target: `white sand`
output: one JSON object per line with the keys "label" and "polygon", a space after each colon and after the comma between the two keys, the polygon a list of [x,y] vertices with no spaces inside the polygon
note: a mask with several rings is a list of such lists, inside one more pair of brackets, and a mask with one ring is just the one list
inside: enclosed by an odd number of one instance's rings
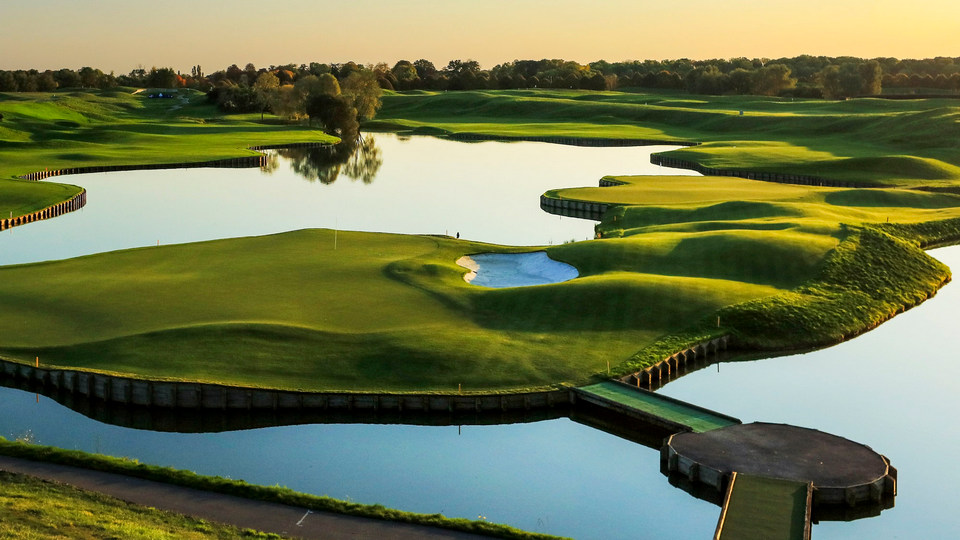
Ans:
{"label": "white sand", "polygon": [[493,288],[529,286],[563,282],[578,277],[578,271],[571,265],[550,259],[545,251],[531,253],[511,254],[501,254],[487,253],[461,257],[456,263],[470,271],[464,277],[465,281],[474,285]]}

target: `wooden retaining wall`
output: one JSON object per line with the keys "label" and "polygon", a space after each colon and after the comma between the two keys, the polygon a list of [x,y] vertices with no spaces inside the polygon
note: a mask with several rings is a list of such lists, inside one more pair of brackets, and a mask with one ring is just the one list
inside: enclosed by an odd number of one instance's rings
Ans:
{"label": "wooden retaining wall", "polygon": [[571,199],[564,199],[549,197],[546,195],[541,195],[540,200],[540,208],[548,213],[565,216],[600,221],[603,215],[612,205],[605,203],[600,203]]}
{"label": "wooden retaining wall", "polygon": [[524,411],[570,405],[570,390],[561,389],[510,394],[388,394],[290,391],[237,387],[204,383],[146,380],[82,371],[31,366],[0,359],[0,374],[19,383],[30,383],[43,391],[71,393],[83,398],[103,401],[108,404],[175,409],[248,410],[352,410],[436,412]]}
{"label": "wooden retaining wall", "polygon": [[0,230],[5,230],[9,228],[40,220],[53,218],[68,212],[72,212],[85,206],[87,193],[85,189],[72,198],[68,200],[48,207],[30,214],[0,219]]}
{"label": "wooden retaining wall", "polygon": [[657,363],[637,372],[621,377],[620,381],[632,386],[648,388],[656,388],[675,378],[682,373],[695,367],[709,355],[718,353],[727,350],[732,340],[732,336],[726,335],[708,341],[699,343],[675,353]]}
{"label": "wooden retaining wall", "polygon": [[707,167],[695,162],[664,156],[660,154],[651,154],[650,160],[653,164],[667,167],[688,169],[696,171],[708,176],[725,176],[771,182],[815,186],[850,188],[869,188],[884,187],[879,184],[860,182],[847,182],[828,179],[816,176],[767,172],[751,172]]}
{"label": "wooden retaining wall", "polygon": [[[854,507],[863,504],[881,504],[886,500],[890,500],[896,495],[897,471],[885,456],[881,455],[885,468],[882,475],[869,482],[853,485],[825,486],[814,486],[812,499],[815,506],[834,506],[839,505]],[[729,488],[732,471],[715,468],[678,453],[671,443],[676,434],[668,436],[661,449],[661,470],[664,474],[681,476],[693,483],[697,483],[714,489],[720,493],[725,493]]]}
{"label": "wooden retaining wall", "polygon": [[671,140],[647,139],[616,139],[600,138],[553,136],[522,136],[492,135],[472,133],[451,133],[444,136],[450,140],[518,142],[522,141],[535,142],[543,142],[575,146],[594,147],[619,147],[660,145],[683,146],[695,146],[702,143]]}
{"label": "wooden retaining wall", "polygon": [[[184,162],[132,165],[116,165],[75,167],[51,170],[47,169],[17,176],[21,179],[35,181],[66,175],[109,172],[185,168],[239,168],[262,167],[266,165],[267,155],[260,155],[194,162]],[[76,210],[84,206],[86,202],[86,190],[72,199],[30,214],[21,216],[10,216],[0,221],[0,230],[60,215],[66,212]],[[252,146],[247,149],[258,152],[274,149],[301,148],[315,148],[324,146],[329,143],[309,142]]]}
{"label": "wooden retaining wall", "polygon": [[262,167],[265,163],[266,157],[261,155],[195,162],[160,163],[156,164],[90,166],[38,171],[19,176],[21,179],[37,181],[57,176],[65,175],[110,172],[127,171],[168,169],[183,168],[235,168]]}

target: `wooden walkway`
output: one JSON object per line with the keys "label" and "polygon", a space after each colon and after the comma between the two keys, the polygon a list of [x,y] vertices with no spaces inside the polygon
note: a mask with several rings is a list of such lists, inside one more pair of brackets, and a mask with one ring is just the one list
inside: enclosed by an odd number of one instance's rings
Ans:
{"label": "wooden walkway", "polygon": [[734,473],[730,483],[716,531],[714,540],[811,540],[812,483],[777,479]]}
{"label": "wooden walkway", "polygon": [[702,432],[742,423],[738,419],[672,398],[614,381],[607,381],[574,389],[577,399],[585,401],[618,412],[650,422],[675,432],[687,431]]}

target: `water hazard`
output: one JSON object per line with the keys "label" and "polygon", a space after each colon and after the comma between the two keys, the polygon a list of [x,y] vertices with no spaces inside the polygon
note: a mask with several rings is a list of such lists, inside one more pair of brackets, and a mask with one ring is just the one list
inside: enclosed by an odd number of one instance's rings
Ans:
{"label": "water hazard", "polygon": [[[583,538],[636,538],[638,527],[654,538],[706,538],[714,529],[718,508],[672,487],[659,472],[659,454],[654,450],[563,418],[496,425],[433,426],[336,423],[264,427],[214,433],[184,433],[149,431],[102,423],[65,408],[47,397],[0,387],[0,437],[32,439],[39,443],[115,455],[268,485],[281,485],[306,492],[414,511],[506,523],[529,530]],[[407,139],[377,134],[375,163],[361,167],[343,163],[330,170],[297,155],[272,161],[269,171],[234,169],[198,169],[109,173],[57,178],[85,186],[89,202],[82,211],[0,233],[0,264],[32,262],[133,247],[279,232],[307,227],[452,235],[480,241],[522,245],[548,245],[593,237],[593,222],[547,214],[539,208],[539,194],[556,187],[593,186],[606,174],[681,174],[649,164],[649,154],[665,147],[586,148],[538,143],[461,143],[421,137]],[[661,518],[667,509],[685,517],[679,524]]]}
{"label": "water hazard", "polygon": [[[503,522],[529,530],[583,538],[709,538],[715,527],[720,508],[672,487],[659,471],[659,454],[654,450],[563,418],[496,425],[307,424],[207,433],[178,433],[138,430],[95,421],[42,396],[0,387],[0,436],[32,439],[40,443],[130,457],[153,463],[408,510]],[[549,215],[539,209],[538,196],[549,188],[593,185],[604,174],[674,174],[648,165],[650,148],[580,148],[538,143],[457,143],[433,139],[375,135],[382,163],[373,177],[360,169],[313,174],[303,162],[278,160],[271,175],[255,170],[183,170],[101,174],[59,178],[83,185],[91,194],[83,211],[0,233],[0,264],[38,261],[131,247],[277,232],[306,227],[442,234],[505,244],[544,245],[592,237],[592,222]],[[956,535],[955,514],[960,498],[952,487],[960,477],[949,461],[960,441],[952,416],[960,406],[955,387],[960,369],[950,354],[960,292],[952,283],[933,299],[850,342],[814,353],[754,362],[727,362],[702,369],[667,385],[661,392],[750,421],[783,422],[822,430],[868,444],[889,457],[900,472],[897,506],[875,519],[820,523],[813,532],[817,538],[947,538]],[[960,267],[960,246],[931,252],[952,267]]]}
{"label": "water hazard", "polygon": [[593,221],[550,215],[539,208],[539,196],[547,190],[562,187],[593,186],[606,174],[684,174],[688,172],[650,165],[649,154],[671,147],[580,147],[541,143],[461,143],[427,137],[400,138],[389,134],[365,135],[375,142],[376,157],[363,158],[379,162],[375,175],[367,168],[313,162],[298,151],[290,158],[274,158],[269,169],[183,169],[105,173],[58,177],[59,181],[80,184],[88,190],[87,205],[80,211],[0,233],[0,265],[57,259],[127,248],[274,233],[316,227],[357,231],[459,235],[465,239],[512,245],[549,245],[594,237]]}

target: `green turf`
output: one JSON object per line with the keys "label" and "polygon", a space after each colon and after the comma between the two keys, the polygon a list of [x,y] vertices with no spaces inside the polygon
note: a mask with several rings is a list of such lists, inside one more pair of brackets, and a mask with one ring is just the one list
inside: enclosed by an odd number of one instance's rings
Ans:
{"label": "green turf", "polygon": [[82,184],[82,176],[56,178],[32,187],[10,180],[29,172],[88,166],[192,162],[253,155],[248,146],[281,143],[335,141],[334,137],[298,124],[287,124],[275,119],[259,120],[259,115],[222,115],[200,92],[181,90],[181,99],[150,99],[131,90],[112,90],[63,93],[0,93],[0,186],[0,216],[27,214],[68,198],[77,192],[78,188],[48,185],[52,181]]}
{"label": "green turf", "polygon": [[[0,302],[21,307],[0,312],[0,324],[9,325],[0,342],[5,355],[27,361],[39,356],[45,365],[68,366],[148,376],[286,388],[406,391],[423,390],[491,390],[585,382],[611,359],[619,362],[647,342],[721,307],[782,292],[774,286],[710,278],[640,273],[592,265],[590,275],[569,283],[526,288],[488,289],[467,285],[455,260],[467,253],[517,250],[438,237],[339,232],[335,251],[331,230],[306,230],[276,235],[132,250],[0,269]],[[578,246],[564,246],[562,257],[577,257]]]}
{"label": "green turf", "polygon": [[566,136],[606,139],[647,139],[696,141],[707,144],[670,152],[673,157],[694,161],[708,167],[813,175],[845,181],[905,186],[960,186],[960,107],[955,101],[938,99],[896,101],[873,99],[859,99],[840,102],[748,96],[693,96],[676,92],[631,93],[551,90],[498,91],[394,93],[383,97],[383,107],[372,127],[429,134],[470,133],[497,136],[530,137]]}
{"label": "green turf", "polygon": [[737,474],[728,503],[724,509],[724,522],[718,540],[766,540],[775,539],[792,540],[803,540],[805,536],[808,484],[800,482]]}
{"label": "green turf", "polygon": [[[300,231],[279,235],[144,249],[0,269],[0,303],[16,308],[0,312],[0,354],[24,361],[144,376],[311,390],[409,391],[496,391],[594,381],[613,363],[618,374],[645,367],[697,341],[731,333],[743,347],[786,348],[834,343],[874,325],[933,293],[950,274],[913,245],[959,236],[960,196],[905,187],[954,189],[958,182],[957,115],[952,103],[937,100],[828,102],[746,97],[695,98],[671,93],[632,94],[553,91],[490,91],[387,95],[379,127],[438,134],[459,132],[518,137],[683,138],[710,143],[675,152],[711,166],[812,173],[818,168],[857,181],[890,183],[885,190],[792,186],[724,177],[618,177],[619,187],[552,190],[547,196],[612,204],[597,229],[601,239],[547,248],[551,257],[576,265],[582,277],[566,283],[527,288],[485,289],[467,285],[455,261],[464,254],[522,250],[435,237],[342,233],[339,250],[332,250],[332,231]],[[258,115],[220,116],[198,93],[183,100],[147,100],[127,93],[77,93],[70,95],[1,95],[0,174],[37,169],[52,158],[71,164],[144,162],[237,155],[246,144],[320,138],[303,127],[253,121]],[[29,210],[33,187],[52,185],[8,181],[0,204]]]}
{"label": "green turf", "polygon": [[[0,508],[5,508],[0,525],[0,538],[8,538],[9,524],[19,524],[14,538],[192,538],[258,536],[256,532],[225,527],[215,527],[205,522],[124,504],[109,498],[83,493],[13,476],[5,477],[0,471]],[[140,463],[135,460],[6,440],[0,437],[0,454],[20,458],[113,473],[200,490],[325,512],[434,527],[441,533],[444,529],[500,538],[523,540],[551,540],[559,537],[526,531],[488,521],[446,517],[441,514],[422,514],[391,509],[378,504],[362,504],[297,492],[282,486],[261,486],[229,478],[204,476],[188,471]],[[108,520],[113,522],[114,527],[105,527]],[[270,533],[266,538],[277,538]],[[5,501],[8,488],[11,493]]]}
{"label": "green turf", "polygon": [[106,496],[81,490],[65,485],[43,481],[26,476],[0,471],[0,508],[3,508],[0,538],[11,540],[32,540],[44,538],[67,538],[80,540],[105,538],[190,540],[209,539],[263,538],[281,538],[276,535],[246,530],[128,503]]}
{"label": "green turf", "polygon": [[636,391],[619,383],[608,381],[579,388],[581,390],[618,403],[627,407],[638,410],[687,426],[695,432],[703,432],[736,424],[726,417],[715,415],[701,409],[692,407],[663,398],[659,395],[651,392]]}

